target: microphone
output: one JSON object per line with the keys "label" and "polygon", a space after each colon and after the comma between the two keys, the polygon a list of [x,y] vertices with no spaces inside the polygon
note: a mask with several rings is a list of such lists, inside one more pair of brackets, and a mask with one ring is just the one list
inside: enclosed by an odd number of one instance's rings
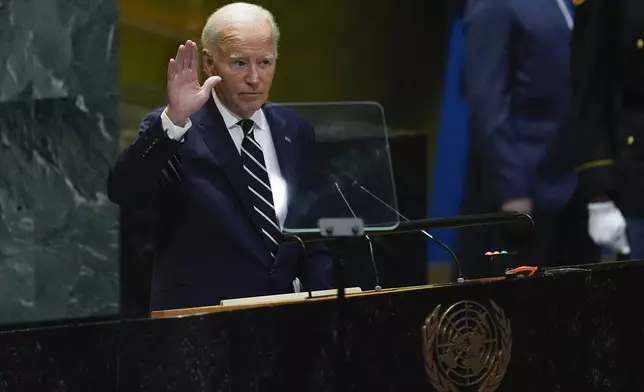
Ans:
{"label": "microphone", "polygon": [[[375,288],[374,286],[375,291],[379,291],[383,288],[380,285],[379,274],[375,260],[372,242],[368,234],[364,235],[368,242],[369,246],[370,254],[375,281]],[[333,185],[342,198],[344,203],[347,207],[351,213],[353,217],[357,219],[357,217],[350,204],[346,198],[339,185],[337,181],[334,181]]]}
{"label": "microphone", "polygon": [[[297,240],[300,245],[301,249],[302,247],[303,264],[307,264],[308,258],[305,244],[303,240],[297,235],[292,236]],[[312,298],[312,294],[310,290],[306,290],[304,291],[308,291],[309,297],[310,298]],[[300,270],[298,268],[298,276],[299,274]],[[303,288],[305,287],[301,287],[301,289]]]}
{"label": "microphone", "polygon": [[[436,238],[425,230],[420,231],[432,241],[440,246],[449,253],[456,264],[457,268],[457,283],[463,283],[464,281],[461,264],[454,252],[444,243]],[[359,186],[361,190],[362,190],[386,207],[395,213],[401,218],[406,221],[410,221],[410,220],[387,203],[383,200],[371,192],[363,186],[356,181],[353,181],[352,186]]]}

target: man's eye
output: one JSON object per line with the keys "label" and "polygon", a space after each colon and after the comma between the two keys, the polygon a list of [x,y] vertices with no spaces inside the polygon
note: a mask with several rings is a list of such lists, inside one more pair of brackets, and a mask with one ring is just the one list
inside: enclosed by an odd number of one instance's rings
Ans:
{"label": "man's eye", "polygon": [[239,60],[235,60],[234,62],[233,60],[233,65],[236,67],[242,67],[246,65],[247,64],[243,61]]}

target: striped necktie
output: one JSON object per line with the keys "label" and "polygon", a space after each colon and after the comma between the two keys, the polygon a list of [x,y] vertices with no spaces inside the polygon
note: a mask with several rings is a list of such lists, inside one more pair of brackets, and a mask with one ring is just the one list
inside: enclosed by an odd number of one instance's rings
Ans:
{"label": "striped necktie", "polygon": [[254,137],[253,129],[254,121],[246,119],[238,122],[242,129],[244,134],[244,138],[241,146],[241,154],[243,166],[247,175],[248,188],[252,197],[254,210],[258,215],[261,230],[265,241],[273,258],[275,257],[282,234],[277,222],[277,218],[274,206],[273,195],[262,149]]}

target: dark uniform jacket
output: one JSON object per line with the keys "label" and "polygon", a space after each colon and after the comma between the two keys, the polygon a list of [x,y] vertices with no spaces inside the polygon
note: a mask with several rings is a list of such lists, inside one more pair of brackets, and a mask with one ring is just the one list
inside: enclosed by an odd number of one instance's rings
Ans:
{"label": "dark uniform jacket", "polygon": [[519,198],[531,198],[537,211],[556,211],[568,202],[576,189],[576,176],[572,167],[558,170],[555,177],[542,176],[538,169],[548,157],[548,153],[564,128],[569,114],[570,27],[567,18],[571,18],[572,7],[564,0],[565,14],[556,1],[492,0],[469,0],[464,21],[466,38],[465,77],[465,89],[469,108],[471,132],[470,151],[470,175],[480,178],[480,197],[494,210],[499,209],[503,203]]}
{"label": "dark uniform jacket", "polygon": [[575,0],[576,5],[575,20],[572,42],[571,76],[573,93],[572,106],[572,143],[577,146],[577,166],[580,188],[588,200],[601,196],[607,196],[613,199],[626,217],[644,217],[644,0]]}

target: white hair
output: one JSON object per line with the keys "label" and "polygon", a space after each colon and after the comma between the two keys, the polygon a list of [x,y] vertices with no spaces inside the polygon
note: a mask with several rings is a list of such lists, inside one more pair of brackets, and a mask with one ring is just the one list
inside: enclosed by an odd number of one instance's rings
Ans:
{"label": "white hair", "polygon": [[221,32],[224,27],[237,24],[255,24],[263,22],[268,22],[271,27],[275,55],[277,58],[277,50],[280,33],[277,25],[272,14],[263,7],[248,3],[239,2],[229,4],[218,9],[210,15],[203,29],[201,39],[202,47],[213,51],[217,47]]}

